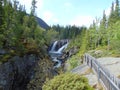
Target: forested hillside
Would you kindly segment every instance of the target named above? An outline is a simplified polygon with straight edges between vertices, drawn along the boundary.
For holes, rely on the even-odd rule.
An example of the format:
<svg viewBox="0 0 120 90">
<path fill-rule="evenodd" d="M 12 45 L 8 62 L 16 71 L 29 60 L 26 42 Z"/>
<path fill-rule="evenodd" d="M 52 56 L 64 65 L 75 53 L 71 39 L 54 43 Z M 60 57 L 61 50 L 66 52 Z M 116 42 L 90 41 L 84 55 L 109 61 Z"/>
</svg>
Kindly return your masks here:
<svg viewBox="0 0 120 90">
<path fill-rule="evenodd" d="M 47 28 L 49 27 L 46 23 L 39 18 L 38 17 L 36 21 L 36 17 L 35 12 L 36 7 L 35 6 L 36 2 L 33 2 L 32 6 L 31 7 L 31 11 L 30 15 L 27 14 L 24 6 L 22 5 L 16 0 L 13 3 L 9 0 L 1 0 L 0 3 L 0 43 L 0 48 L 2 49 L 6 49 L 12 53 L 13 54 L 21 54 L 21 55 L 25 53 L 29 53 L 31 51 L 37 51 L 39 47 L 44 46 L 44 44 L 48 45 L 49 43 L 46 42 L 47 40 L 46 34 L 49 38 L 48 32 L 44 29 L 44 27 Z M 43 28 L 39 27 L 42 26 L 43 26 Z M 50 38 L 49 39 L 50 41 Z"/>
<path fill-rule="evenodd" d="M 40 89 L 46 79 L 46 78 L 50 78 L 53 77 L 52 68 L 52 62 L 48 59 L 50 59 L 48 55 L 47 54 L 47 50 L 48 46 L 52 39 L 52 34 L 53 36 L 54 32 L 51 32 L 51 34 L 42 27 L 40 27 L 42 23 L 42 26 L 45 26 L 45 28 L 48 28 L 48 24 L 47 26 L 45 22 L 42 22 L 41 21 L 38 17 L 36 21 L 36 17 L 37 17 L 35 13 L 36 7 L 36 1 L 34 0 L 32 2 L 31 9 L 31 13 L 29 14 L 27 14 L 24 6 L 20 4 L 17 0 L 0 0 L 0 89 L 3 90 L 28 90 L 26 89 L 30 90 L 30 88 L 33 88 L 33 83 L 29 82 L 33 79 L 34 76 L 34 79 L 39 78 L 39 82 L 38 84 Z M 36 86 L 38 85 L 34 83 L 34 88 L 39 88 Z M 36 71 L 37 73 L 37 74 L 35 73 Z"/>
</svg>

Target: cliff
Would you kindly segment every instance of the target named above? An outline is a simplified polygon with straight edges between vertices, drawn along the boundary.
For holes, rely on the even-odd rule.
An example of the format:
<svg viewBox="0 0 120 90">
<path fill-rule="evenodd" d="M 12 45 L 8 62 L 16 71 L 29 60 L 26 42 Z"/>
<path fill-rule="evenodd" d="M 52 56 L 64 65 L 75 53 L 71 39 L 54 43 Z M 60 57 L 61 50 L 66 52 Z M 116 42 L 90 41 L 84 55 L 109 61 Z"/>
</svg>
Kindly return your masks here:
<svg viewBox="0 0 120 90">
<path fill-rule="evenodd" d="M 15 56 L 11 57 L 8 61 L 0 65 L 0 90 L 28 90 L 26 89 L 30 90 L 30 88 L 33 88 L 32 84 L 33 85 L 34 85 L 34 89 L 35 87 L 36 89 L 37 85 L 36 83 L 36 86 L 31 81 L 35 81 L 36 82 L 35 78 L 36 79 L 40 81 L 38 82 L 37 82 L 39 85 L 39 90 L 40 90 L 42 85 L 46 79 L 47 78 L 51 78 L 53 76 L 52 71 L 52 64 L 49 59 L 49 57 L 41 54 L 36 55 L 31 53 L 32 54 L 27 54 L 21 57 L 22 56 Z M 6 52 L 5 50 L 1 50 L 0 55 L 1 56 L 7 53 Z M 37 78 L 36 76 L 37 73 Z"/>
</svg>

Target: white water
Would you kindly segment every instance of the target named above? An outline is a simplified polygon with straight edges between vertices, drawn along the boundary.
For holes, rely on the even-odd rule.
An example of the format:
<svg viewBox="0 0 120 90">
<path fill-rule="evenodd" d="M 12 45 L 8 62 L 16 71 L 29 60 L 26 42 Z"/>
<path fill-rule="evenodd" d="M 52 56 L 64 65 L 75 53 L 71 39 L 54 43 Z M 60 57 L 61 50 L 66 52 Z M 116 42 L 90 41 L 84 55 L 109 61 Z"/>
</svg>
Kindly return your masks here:
<svg viewBox="0 0 120 90">
<path fill-rule="evenodd" d="M 62 55 L 64 53 L 62 53 L 65 48 L 67 48 L 68 44 L 68 40 L 66 44 L 65 44 L 60 48 L 56 51 L 55 48 L 58 42 L 59 41 L 55 41 L 50 51 L 49 52 L 50 56 L 51 54 L 52 61 L 53 61 L 57 64 L 53 67 L 54 69 L 60 67 L 62 63 L 62 61 L 56 58 Z"/>
<path fill-rule="evenodd" d="M 58 41 L 55 41 L 52 47 L 51 52 L 54 51 L 55 51 L 55 47 L 56 47 Z"/>
<path fill-rule="evenodd" d="M 58 68 L 61 66 L 62 62 L 56 58 L 54 58 L 53 61 L 58 63 L 57 64 L 57 65 L 54 66 L 53 69 Z"/>
<path fill-rule="evenodd" d="M 62 52 L 66 47 L 67 49 L 68 43 L 64 45 L 59 49 L 58 49 L 57 53 L 62 53 Z"/>
</svg>

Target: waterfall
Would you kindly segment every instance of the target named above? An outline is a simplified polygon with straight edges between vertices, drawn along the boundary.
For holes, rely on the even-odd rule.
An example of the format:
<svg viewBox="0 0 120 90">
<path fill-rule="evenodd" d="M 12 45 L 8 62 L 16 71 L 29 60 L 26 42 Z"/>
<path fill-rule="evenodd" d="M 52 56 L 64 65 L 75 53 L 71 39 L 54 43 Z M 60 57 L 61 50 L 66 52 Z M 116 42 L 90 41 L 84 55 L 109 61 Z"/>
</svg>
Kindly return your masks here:
<svg viewBox="0 0 120 90">
<path fill-rule="evenodd" d="M 63 51 L 66 47 L 67 49 L 68 44 L 68 40 L 62 40 L 58 41 L 55 41 L 52 45 L 51 49 L 50 49 L 49 53 L 51 57 L 53 62 L 55 62 L 55 64 L 53 68 L 56 69 L 54 68 L 59 68 L 61 66 L 62 62 L 62 60 L 59 60 L 58 57 L 61 57 L 63 55 Z"/>
<path fill-rule="evenodd" d="M 62 46 L 62 47 L 58 49 L 57 53 L 62 53 L 62 52 L 66 47 L 67 49 L 68 43 L 66 43 L 66 44 Z"/>
<path fill-rule="evenodd" d="M 55 41 L 51 49 L 51 53 L 53 51 L 55 51 L 55 47 L 56 47 L 58 41 Z"/>
<path fill-rule="evenodd" d="M 61 66 L 62 62 L 56 58 L 54 58 L 53 61 L 56 62 L 53 68 L 53 69 L 58 68 Z"/>
</svg>

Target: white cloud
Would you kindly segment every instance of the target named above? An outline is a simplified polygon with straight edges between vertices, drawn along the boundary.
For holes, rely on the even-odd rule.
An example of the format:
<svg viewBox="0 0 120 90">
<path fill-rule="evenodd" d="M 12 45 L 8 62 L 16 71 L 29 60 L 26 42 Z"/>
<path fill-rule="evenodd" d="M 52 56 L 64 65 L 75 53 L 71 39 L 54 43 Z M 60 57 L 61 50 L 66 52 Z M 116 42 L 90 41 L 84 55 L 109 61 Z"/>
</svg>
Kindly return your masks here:
<svg viewBox="0 0 120 90">
<path fill-rule="evenodd" d="M 109 16 L 111 11 L 111 8 L 109 8 L 105 10 L 106 17 L 107 16 Z"/>
<path fill-rule="evenodd" d="M 19 0 L 20 4 L 25 5 L 26 10 L 29 14 L 30 12 L 32 0 L 27 1 L 29 0 Z M 43 6 L 43 0 L 37 0 L 36 6 L 37 6 L 36 12 L 37 10 L 37 12 L 40 11 Z"/>
<path fill-rule="evenodd" d="M 83 25 L 89 27 L 90 25 L 90 23 L 91 25 L 94 19 L 92 16 L 80 16 L 82 15 L 75 17 L 70 23 L 70 25 L 83 26 Z"/>
<path fill-rule="evenodd" d="M 25 5 L 25 8 L 28 13 L 30 12 L 31 4 L 32 0 L 26 1 L 28 0 L 19 0 L 20 4 Z"/>
<path fill-rule="evenodd" d="M 37 9 L 38 14 L 43 7 L 43 3 L 44 5 L 43 0 L 37 0 L 37 5 L 36 3 Z"/>
<path fill-rule="evenodd" d="M 53 12 L 49 11 L 45 11 L 42 15 L 42 19 L 45 20 L 46 23 L 51 24 L 58 24 L 59 23 L 59 19 L 57 18 L 56 17 L 56 16 Z"/>
<path fill-rule="evenodd" d="M 51 21 L 54 15 L 53 13 L 49 11 L 45 11 L 43 14 L 43 18 L 47 23 L 48 21 L 49 23 L 50 19 Z"/>
<path fill-rule="evenodd" d="M 59 20 L 56 18 L 54 18 L 53 21 L 53 23 L 59 23 Z"/>
</svg>

